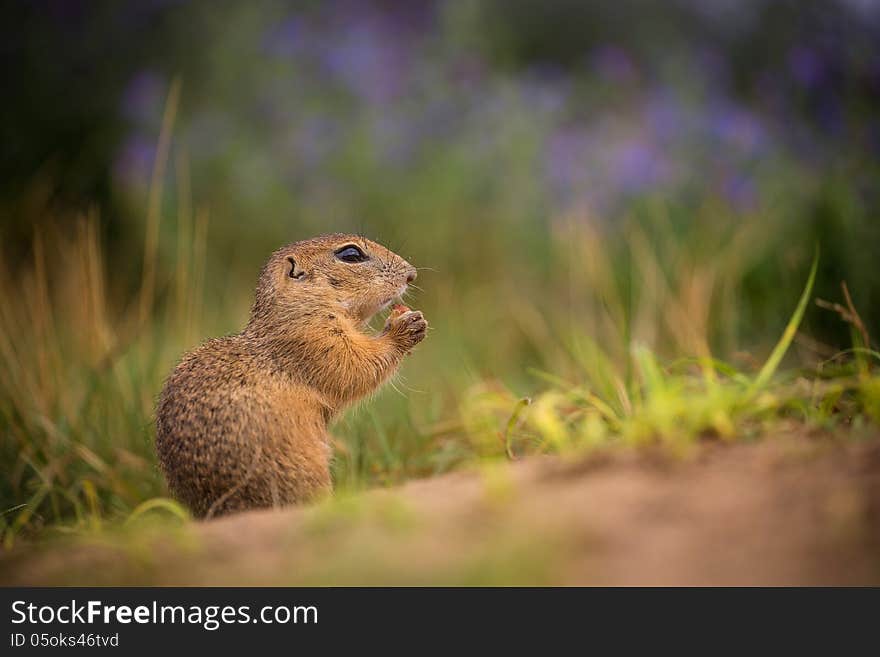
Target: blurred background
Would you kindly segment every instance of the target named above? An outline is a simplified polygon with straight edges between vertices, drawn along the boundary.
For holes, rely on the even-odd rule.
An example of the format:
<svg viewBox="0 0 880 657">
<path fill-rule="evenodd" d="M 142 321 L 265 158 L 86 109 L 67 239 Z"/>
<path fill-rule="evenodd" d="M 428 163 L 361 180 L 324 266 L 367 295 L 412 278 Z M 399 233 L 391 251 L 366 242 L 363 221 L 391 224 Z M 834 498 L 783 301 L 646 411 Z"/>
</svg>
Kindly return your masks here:
<svg viewBox="0 0 880 657">
<path fill-rule="evenodd" d="M 423 267 L 411 305 L 425 311 L 433 330 L 390 389 L 337 424 L 336 485 L 359 487 L 445 470 L 481 451 L 463 436 L 471 391 L 503 386 L 525 396 L 539 390 L 549 376 L 578 381 L 598 358 L 625 379 L 634 340 L 665 358 L 713 355 L 753 369 L 765 358 L 797 304 L 817 244 L 822 251 L 814 295 L 840 303 L 844 279 L 867 329 L 880 329 L 880 165 L 880 5 L 870 0 L 677 0 L 668 2 L 473 0 L 208 3 L 165 0 L 126 2 L 37 0 L 2 4 L 5 97 L 0 109 L 0 204 L 4 307 L 0 312 L 0 355 L 2 359 L 3 506 L 30 505 L 18 528 L 94 510 L 120 514 L 163 489 L 152 452 L 152 411 L 163 378 L 183 352 L 207 337 L 238 331 L 245 323 L 258 270 L 278 245 L 324 232 L 360 231 Z M 814 363 L 850 346 L 850 328 L 838 315 L 812 306 L 790 358 L 795 366 Z"/>
</svg>

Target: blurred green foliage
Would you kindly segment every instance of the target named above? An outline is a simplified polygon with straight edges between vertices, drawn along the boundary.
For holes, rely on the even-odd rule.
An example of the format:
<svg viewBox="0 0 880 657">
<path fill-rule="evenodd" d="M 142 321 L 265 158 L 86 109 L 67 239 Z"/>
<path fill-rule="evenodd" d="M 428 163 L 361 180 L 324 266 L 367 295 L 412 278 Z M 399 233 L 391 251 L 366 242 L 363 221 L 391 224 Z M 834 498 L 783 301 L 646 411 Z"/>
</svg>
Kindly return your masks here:
<svg viewBox="0 0 880 657">
<path fill-rule="evenodd" d="M 473 458 L 601 438 L 652 435 L 673 425 L 691 440 L 707 432 L 722 435 L 790 417 L 827 426 L 877 419 L 876 381 L 864 359 L 835 358 L 845 348 L 872 349 L 837 312 L 807 306 L 798 335 L 760 404 L 745 394 L 791 317 L 817 244 L 822 248 L 812 296 L 844 304 L 840 283 L 845 280 L 868 337 L 880 329 L 878 186 L 880 55 L 877 14 L 857 3 L 728 2 L 508 3 L 475 0 L 428 3 L 31 3 L 4 8 L 12 92 L 4 107 L 1 203 L 4 298 L 17 300 L 0 309 L 2 467 L 0 507 L 8 541 L 24 528 L 128 513 L 164 490 L 152 454 L 152 412 L 163 378 L 180 355 L 206 337 L 236 331 L 245 325 L 255 279 L 265 257 L 280 244 L 327 231 L 361 231 L 423 267 L 413 305 L 425 311 L 433 329 L 391 388 L 338 422 L 336 484 L 354 488 L 442 471 Z M 806 389 L 797 379 L 838 381 Z"/>
</svg>

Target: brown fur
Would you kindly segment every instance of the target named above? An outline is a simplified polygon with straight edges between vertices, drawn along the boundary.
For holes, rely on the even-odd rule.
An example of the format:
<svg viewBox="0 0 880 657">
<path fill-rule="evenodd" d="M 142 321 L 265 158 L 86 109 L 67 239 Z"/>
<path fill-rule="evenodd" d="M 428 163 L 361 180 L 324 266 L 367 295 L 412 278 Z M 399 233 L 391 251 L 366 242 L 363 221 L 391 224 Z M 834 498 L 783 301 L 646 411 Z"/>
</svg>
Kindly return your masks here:
<svg viewBox="0 0 880 657">
<path fill-rule="evenodd" d="M 391 315 L 379 336 L 363 331 L 369 318 L 402 294 L 417 272 L 408 262 L 380 245 L 359 236 L 333 234 L 287 245 L 274 253 L 261 271 L 249 323 L 240 334 L 210 340 L 185 356 L 167 380 L 158 402 L 156 445 L 160 464 L 172 493 L 200 518 L 246 509 L 304 502 L 331 490 L 329 463 L 331 452 L 327 423 L 346 406 L 374 391 L 396 371 L 402 358 L 426 335 L 427 324 L 419 310 Z M 356 244 L 370 259 L 354 264 L 339 261 L 334 252 L 347 244 Z"/>
</svg>

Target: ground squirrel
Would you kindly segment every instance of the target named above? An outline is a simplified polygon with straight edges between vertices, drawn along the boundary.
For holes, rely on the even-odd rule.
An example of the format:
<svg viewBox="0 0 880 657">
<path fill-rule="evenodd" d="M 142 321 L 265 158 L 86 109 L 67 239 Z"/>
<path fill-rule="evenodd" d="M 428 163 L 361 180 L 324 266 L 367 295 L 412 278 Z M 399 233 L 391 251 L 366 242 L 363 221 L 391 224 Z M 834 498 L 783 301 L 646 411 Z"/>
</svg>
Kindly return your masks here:
<svg viewBox="0 0 880 657">
<path fill-rule="evenodd" d="M 290 244 L 273 253 L 260 274 L 250 319 L 241 334 L 210 340 L 183 357 L 166 382 L 158 401 L 156 446 L 160 465 L 172 493 L 198 517 L 212 516 L 245 509 L 299 503 L 331 491 L 329 464 L 331 449 L 327 423 L 346 406 L 374 391 L 397 370 L 402 358 L 426 336 L 427 324 L 421 312 L 395 307 L 379 335 L 366 332 L 367 320 L 399 298 L 416 277 L 416 269 L 402 258 L 377 243 L 356 235 L 334 234 Z"/>
</svg>

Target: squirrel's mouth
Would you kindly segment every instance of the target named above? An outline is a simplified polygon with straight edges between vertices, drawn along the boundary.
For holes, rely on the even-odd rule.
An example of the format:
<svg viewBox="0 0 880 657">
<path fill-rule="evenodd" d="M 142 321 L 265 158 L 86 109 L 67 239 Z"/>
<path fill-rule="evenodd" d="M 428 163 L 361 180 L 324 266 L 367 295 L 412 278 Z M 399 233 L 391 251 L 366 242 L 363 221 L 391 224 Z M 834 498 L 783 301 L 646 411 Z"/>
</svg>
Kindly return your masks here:
<svg viewBox="0 0 880 657">
<path fill-rule="evenodd" d="M 402 302 L 402 297 L 406 290 L 406 286 L 404 286 L 397 294 L 387 297 L 373 307 L 369 308 L 363 313 L 361 317 L 364 324 L 368 323 L 374 317 L 378 314 L 386 310 L 395 302 Z"/>
<path fill-rule="evenodd" d="M 376 315 L 388 309 L 395 300 L 399 298 L 399 296 L 395 296 L 387 299 L 378 304 L 373 311 L 368 314 L 364 321 L 368 322 Z"/>
</svg>

